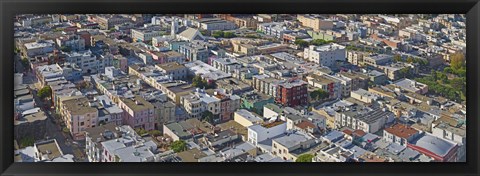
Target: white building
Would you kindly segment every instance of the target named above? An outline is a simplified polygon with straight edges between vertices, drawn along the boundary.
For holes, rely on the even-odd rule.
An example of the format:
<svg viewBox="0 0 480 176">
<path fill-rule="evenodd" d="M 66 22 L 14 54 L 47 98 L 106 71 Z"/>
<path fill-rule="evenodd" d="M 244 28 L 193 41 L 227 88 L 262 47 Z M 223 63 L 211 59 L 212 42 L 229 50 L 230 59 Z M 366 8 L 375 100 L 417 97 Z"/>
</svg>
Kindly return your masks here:
<svg viewBox="0 0 480 176">
<path fill-rule="evenodd" d="M 54 46 L 54 41 L 50 40 L 45 40 L 47 41 L 40 41 L 29 43 L 24 44 L 26 51 L 27 56 L 29 57 L 33 57 L 37 55 L 42 55 L 48 53 L 53 52 Z"/>
<path fill-rule="evenodd" d="M 351 92 L 351 97 L 356 99 L 362 102 L 367 103 L 372 103 L 378 99 L 379 97 L 379 96 L 373 93 L 367 91 L 363 89 L 359 89 Z"/>
<path fill-rule="evenodd" d="M 87 73 L 99 73 L 104 72 L 105 68 L 105 67 L 112 66 L 113 59 L 113 55 L 108 54 L 103 56 L 99 56 L 99 58 L 95 55 L 89 50 L 85 50 L 87 51 L 75 52 L 67 53 L 66 59 L 66 62 L 74 63 L 79 66 L 84 74 Z"/>
<path fill-rule="evenodd" d="M 311 45 L 307 48 L 304 49 L 304 58 L 312 62 L 320 64 L 320 65 L 329 67 L 335 65 L 336 61 L 346 61 L 346 51 L 345 46 L 340 45 L 334 43 L 320 46 Z"/>
<path fill-rule="evenodd" d="M 257 144 L 265 140 L 271 139 L 276 136 L 280 135 L 286 132 L 287 128 L 286 123 L 282 121 L 277 121 L 272 123 L 264 124 L 258 124 L 252 125 L 248 127 L 248 142 L 249 142 L 255 145 L 259 145 Z"/>
</svg>

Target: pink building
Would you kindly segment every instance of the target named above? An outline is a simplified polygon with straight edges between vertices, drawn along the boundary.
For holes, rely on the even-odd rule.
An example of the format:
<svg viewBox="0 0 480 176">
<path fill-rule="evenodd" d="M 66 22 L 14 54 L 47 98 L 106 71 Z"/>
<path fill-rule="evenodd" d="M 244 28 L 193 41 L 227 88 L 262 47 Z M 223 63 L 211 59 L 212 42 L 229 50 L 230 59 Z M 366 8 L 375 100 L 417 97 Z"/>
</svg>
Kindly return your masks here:
<svg viewBox="0 0 480 176">
<path fill-rule="evenodd" d="M 123 124 L 129 125 L 133 128 L 142 128 L 146 130 L 153 130 L 155 126 L 154 125 L 155 123 L 154 106 L 150 103 L 140 96 L 136 96 L 132 98 L 121 98 L 118 104 L 120 108 L 122 108 L 124 112 L 123 119 Z"/>
<path fill-rule="evenodd" d="M 98 109 L 92 106 L 89 102 L 88 98 L 81 96 L 76 96 L 78 97 L 65 98 L 65 100 L 61 101 L 61 114 L 67 127 L 75 140 L 80 140 L 84 139 L 85 135 L 85 129 L 94 127 L 97 125 L 98 115 Z"/>
</svg>

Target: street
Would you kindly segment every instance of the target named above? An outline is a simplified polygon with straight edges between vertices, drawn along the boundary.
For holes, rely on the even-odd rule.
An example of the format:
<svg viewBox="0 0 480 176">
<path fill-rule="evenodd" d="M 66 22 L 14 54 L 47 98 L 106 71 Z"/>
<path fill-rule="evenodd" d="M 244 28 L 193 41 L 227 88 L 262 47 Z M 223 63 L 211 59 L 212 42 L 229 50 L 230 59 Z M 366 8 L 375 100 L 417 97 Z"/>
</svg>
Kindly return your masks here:
<svg viewBox="0 0 480 176">
<path fill-rule="evenodd" d="M 70 154 L 74 155 L 74 160 L 77 162 L 84 162 L 87 160 L 85 156 L 84 151 L 85 146 L 84 141 L 73 141 L 71 135 L 64 133 L 62 129 L 65 126 L 58 116 L 58 118 L 54 117 L 55 116 L 54 109 L 48 108 L 44 108 L 44 104 L 42 100 L 37 96 L 37 91 L 41 88 L 39 83 L 33 71 L 26 71 L 26 70 L 21 62 L 20 56 L 16 55 L 14 59 L 16 63 L 15 68 L 18 73 L 24 73 L 23 80 L 24 84 L 28 85 L 36 103 L 36 106 L 41 108 L 45 113 L 48 119 L 47 124 L 45 138 L 46 140 L 54 138 L 57 142 L 60 148 L 64 154 Z"/>
</svg>

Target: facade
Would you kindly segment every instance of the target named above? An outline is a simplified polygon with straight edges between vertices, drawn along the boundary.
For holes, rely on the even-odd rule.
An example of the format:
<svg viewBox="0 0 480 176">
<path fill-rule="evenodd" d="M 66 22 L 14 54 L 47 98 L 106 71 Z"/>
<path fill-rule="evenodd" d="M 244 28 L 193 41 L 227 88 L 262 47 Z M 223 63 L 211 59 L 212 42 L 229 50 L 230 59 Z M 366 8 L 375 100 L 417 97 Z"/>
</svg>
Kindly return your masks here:
<svg viewBox="0 0 480 176">
<path fill-rule="evenodd" d="M 295 106 L 306 105 L 308 102 L 307 83 L 303 81 L 299 80 L 291 80 L 293 81 L 289 81 L 279 84 L 278 87 L 277 92 L 276 101 L 285 106 L 290 106 L 294 107 Z"/>
<path fill-rule="evenodd" d="M 296 155 L 292 154 L 292 152 L 298 149 L 307 149 L 311 147 L 315 144 L 315 142 L 314 138 L 300 132 L 291 132 L 286 135 L 276 138 L 275 137 L 272 141 L 272 155 L 280 157 L 285 160 L 290 160 L 294 161 L 298 158 L 297 157 Z"/>
<path fill-rule="evenodd" d="M 387 121 L 393 119 L 394 117 L 393 113 L 385 111 L 378 109 L 362 113 L 358 111 L 361 111 L 359 110 L 350 109 L 342 112 L 337 112 L 335 115 L 335 128 L 347 127 L 351 128 L 355 130 L 362 130 L 366 132 L 373 133 L 377 132 L 383 128 Z"/>
<path fill-rule="evenodd" d="M 419 131 L 413 128 L 403 124 L 396 124 L 384 129 L 383 138 L 385 140 L 389 142 L 398 144 L 406 147 L 409 141 L 411 141 L 416 138 L 420 135 Z"/>
<path fill-rule="evenodd" d="M 85 129 L 97 126 L 98 124 L 98 109 L 92 106 L 89 101 L 86 97 L 77 97 L 79 98 L 69 99 L 61 102 L 60 106 L 61 108 L 61 116 L 62 116 L 66 126 L 68 128 L 74 139 L 78 140 L 80 139 L 84 139 L 84 135 Z"/>
<path fill-rule="evenodd" d="M 171 76 L 173 79 L 174 80 L 185 80 L 187 77 L 188 70 L 184 65 L 180 64 L 177 62 L 168 62 L 170 63 L 159 64 L 155 66 L 157 69 L 161 71 L 167 75 Z"/>
<path fill-rule="evenodd" d="M 324 66 L 330 67 L 335 65 L 337 60 L 338 61 L 346 61 L 346 51 L 344 46 L 333 43 L 331 44 L 330 44 L 319 46 L 310 45 L 309 47 L 304 49 L 304 58 L 310 61 L 321 65 Z"/>
<path fill-rule="evenodd" d="M 67 55 L 65 59 L 66 62 L 74 63 L 79 66 L 84 74 L 87 73 L 87 74 L 98 73 L 104 72 L 105 67 L 112 66 L 112 64 L 113 56 L 108 55 L 102 56 L 101 55 L 98 59 L 90 50 L 86 50 L 86 51 L 67 53 Z"/>
<path fill-rule="evenodd" d="M 146 130 L 150 130 L 154 129 L 155 125 L 155 118 L 154 114 L 155 114 L 154 106 L 150 103 L 140 96 L 135 96 L 132 98 L 120 98 L 120 100 L 118 104 L 124 111 L 124 118 L 123 120 L 124 124 L 128 124 L 129 125 L 133 128 L 141 128 Z"/>
<path fill-rule="evenodd" d="M 273 122 L 264 124 L 258 124 L 252 125 L 248 127 L 248 142 L 253 144 L 254 145 L 258 145 L 258 143 L 267 140 L 272 139 L 277 136 L 285 133 L 287 129 L 286 123 L 282 121 L 275 121 L 277 122 Z"/>
<path fill-rule="evenodd" d="M 208 49 L 201 46 L 196 45 L 191 43 L 183 45 L 181 45 L 179 47 L 179 53 L 183 54 L 187 60 L 192 61 L 200 60 L 201 61 L 207 63 L 208 61 L 209 53 Z"/>
<path fill-rule="evenodd" d="M 245 127 L 248 127 L 255 124 L 261 124 L 263 121 L 264 120 L 260 117 L 252 113 L 247 110 L 243 109 L 238 109 L 234 114 L 234 121 Z"/>
<path fill-rule="evenodd" d="M 24 45 L 26 53 L 26 56 L 30 57 L 34 57 L 35 56 L 53 52 L 54 48 L 54 43 L 52 40 L 49 40 L 45 41 L 40 41 L 29 43 L 25 43 Z"/>
<path fill-rule="evenodd" d="M 299 20 L 303 26 L 311 28 L 315 31 L 325 30 L 330 29 L 332 29 L 334 25 L 333 21 L 326 19 L 322 19 L 322 18 L 309 15 L 297 15 L 297 20 Z"/>
<path fill-rule="evenodd" d="M 223 20 L 216 18 L 205 18 L 201 19 L 198 19 L 195 23 L 198 28 L 209 31 L 220 30 L 232 30 L 236 28 L 237 28 L 235 24 L 235 23 L 229 21 Z"/>
</svg>

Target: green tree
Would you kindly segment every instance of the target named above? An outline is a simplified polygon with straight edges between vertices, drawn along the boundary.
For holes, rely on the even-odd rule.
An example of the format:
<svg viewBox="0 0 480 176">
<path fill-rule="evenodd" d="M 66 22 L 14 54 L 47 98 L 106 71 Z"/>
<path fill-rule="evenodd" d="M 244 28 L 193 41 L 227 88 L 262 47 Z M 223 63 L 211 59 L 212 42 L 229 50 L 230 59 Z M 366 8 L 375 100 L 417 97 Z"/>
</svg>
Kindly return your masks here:
<svg viewBox="0 0 480 176">
<path fill-rule="evenodd" d="M 41 98 L 42 99 L 44 99 L 48 97 L 51 97 L 52 93 L 52 91 L 51 87 L 47 85 L 48 86 L 45 86 L 41 89 L 38 91 L 37 96 Z"/>
<path fill-rule="evenodd" d="M 247 38 L 254 38 L 252 39 L 260 38 L 256 35 L 249 34 L 249 35 L 244 36 Z"/>
<path fill-rule="evenodd" d="M 402 60 L 401 55 L 397 54 L 396 55 L 395 54 L 393 58 L 395 62 L 401 62 Z"/>
<path fill-rule="evenodd" d="M 321 89 L 317 89 L 310 93 L 311 98 L 316 100 L 321 99 L 323 100 L 324 99 L 328 98 L 329 96 L 328 92 L 324 91 L 326 90 Z"/>
<path fill-rule="evenodd" d="M 200 88 L 203 88 L 205 86 L 204 83 L 203 78 L 201 76 L 197 75 L 192 79 L 192 86 Z"/>
<path fill-rule="evenodd" d="M 20 140 L 19 142 L 20 148 L 28 147 L 29 146 L 33 146 L 35 142 L 34 138 L 30 136 L 31 137 L 25 137 L 21 139 Z"/>
<path fill-rule="evenodd" d="M 136 128 L 135 131 L 138 135 L 142 136 L 148 133 L 148 131 L 142 128 Z"/>
<path fill-rule="evenodd" d="M 312 160 L 314 156 L 315 155 L 309 154 L 303 154 L 299 156 L 295 161 L 296 162 L 312 162 Z"/>
<path fill-rule="evenodd" d="M 297 40 L 295 40 L 294 44 L 295 44 L 303 48 L 308 46 L 309 44 L 309 42 L 299 39 Z"/>
<path fill-rule="evenodd" d="M 216 38 L 219 38 L 224 37 L 224 32 L 222 31 L 216 31 L 212 33 L 212 36 Z"/>
<path fill-rule="evenodd" d="M 408 63 L 413 63 L 414 61 L 415 60 L 411 57 L 408 57 L 407 60 Z"/>
<path fill-rule="evenodd" d="M 453 73 L 453 69 L 450 67 L 445 67 L 444 69 L 444 73 Z"/>
<path fill-rule="evenodd" d="M 187 150 L 187 143 L 185 141 L 181 140 L 176 140 L 178 141 L 174 141 L 171 145 L 172 146 L 170 146 L 173 151 L 177 153 Z"/>
<path fill-rule="evenodd" d="M 457 70 L 464 68 L 466 63 L 465 59 L 465 55 L 464 57 L 463 53 L 455 53 L 450 56 L 450 64 L 452 68 L 452 69 Z"/>
<path fill-rule="evenodd" d="M 232 38 L 236 37 L 235 33 L 231 32 L 225 32 L 223 35 L 224 38 Z"/>
<path fill-rule="evenodd" d="M 213 123 L 213 119 L 214 117 L 213 113 L 207 110 L 203 112 L 201 116 L 202 116 L 202 120 L 206 121 L 210 123 Z"/>
<path fill-rule="evenodd" d="M 321 39 L 315 39 L 311 41 L 310 44 L 311 45 L 317 45 L 315 46 L 323 45 L 329 43 L 325 40 Z"/>
</svg>

